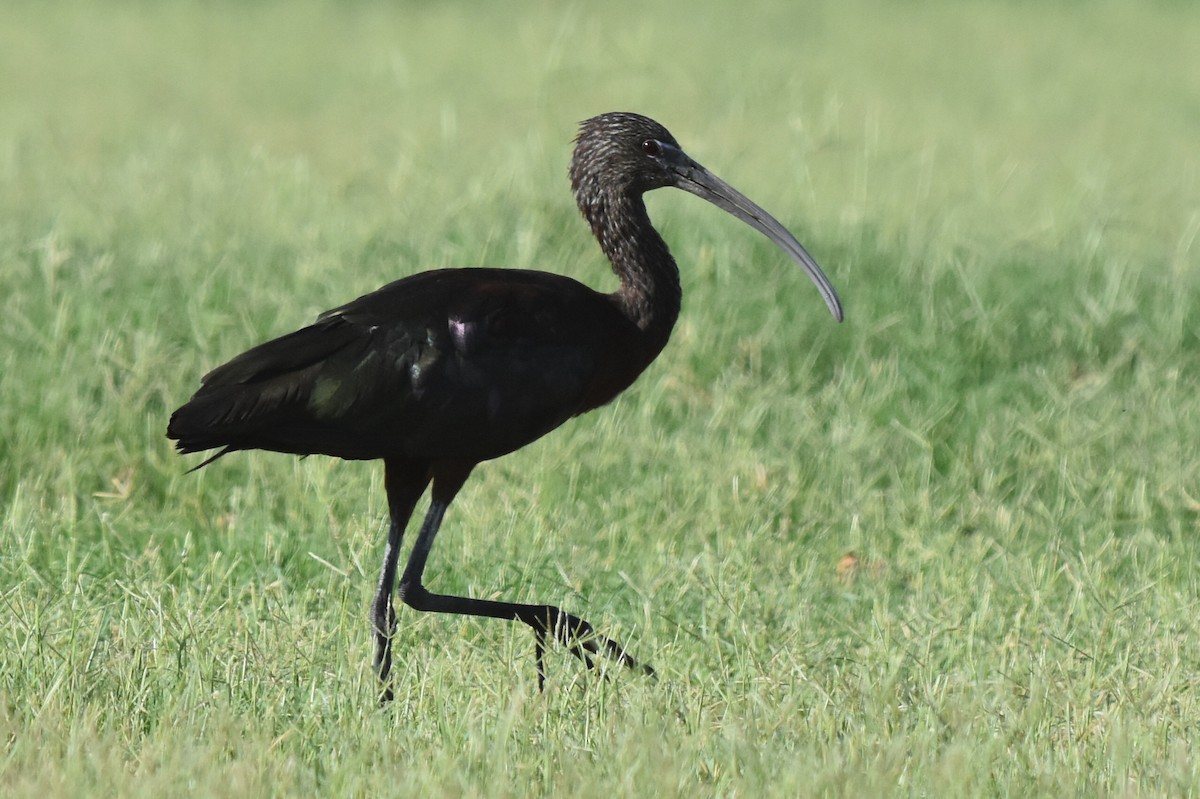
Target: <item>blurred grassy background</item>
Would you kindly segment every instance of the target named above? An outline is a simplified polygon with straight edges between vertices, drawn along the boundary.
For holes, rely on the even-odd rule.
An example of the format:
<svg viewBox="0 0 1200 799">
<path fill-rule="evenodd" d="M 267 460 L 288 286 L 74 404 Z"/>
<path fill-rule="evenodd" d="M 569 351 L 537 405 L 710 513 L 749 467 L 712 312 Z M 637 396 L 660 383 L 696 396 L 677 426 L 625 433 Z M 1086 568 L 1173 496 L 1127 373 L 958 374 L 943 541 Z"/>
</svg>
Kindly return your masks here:
<svg viewBox="0 0 1200 799">
<path fill-rule="evenodd" d="M 7 795 L 293 792 L 528 795 L 1189 793 L 1198 785 L 1197 518 L 1200 507 L 1197 380 L 1200 78 L 1200 13 L 1183 3 L 824 2 L 800 4 L 317 3 L 6 3 L 0 9 L 0 589 L 9 619 L 0 637 L 0 784 Z M 401 613 L 399 700 L 386 714 L 374 708 L 366 609 L 383 538 L 384 505 L 376 466 L 243 454 L 190 476 L 161 433 L 208 367 L 395 277 L 445 265 L 506 265 L 562 271 L 600 288 L 613 280 L 572 205 L 564 172 L 577 120 L 616 109 L 644 112 L 667 124 L 691 154 L 791 225 L 847 300 L 847 323 L 834 326 L 808 282 L 757 236 L 680 193 L 652 195 L 649 205 L 684 270 L 685 313 L 665 355 L 622 400 L 477 473 L 453 511 L 430 564 L 431 587 L 483 596 L 562 602 L 657 666 L 663 681 L 591 680 L 568 657 L 555 658 L 549 693 L 537 696 L 525 630 Z"/>
</svg>

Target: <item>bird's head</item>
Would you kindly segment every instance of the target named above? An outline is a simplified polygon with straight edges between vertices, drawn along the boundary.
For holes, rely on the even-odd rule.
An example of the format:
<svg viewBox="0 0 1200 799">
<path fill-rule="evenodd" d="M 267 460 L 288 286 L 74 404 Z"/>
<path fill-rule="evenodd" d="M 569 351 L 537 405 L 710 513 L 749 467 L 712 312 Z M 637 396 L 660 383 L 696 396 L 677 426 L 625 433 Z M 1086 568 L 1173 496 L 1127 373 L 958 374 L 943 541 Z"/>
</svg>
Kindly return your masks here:
<svg viewBox="0 0 1200 799">
<path fill-rule="evenodd" d="M 614 112 L 593 117 L 581 123 L 570 167 L 570 177 L 579 208 L 600 207 L 659 188 L 675 187 L 704 198 L 762 233 L 785 251 L 806 273 L 818 288 L 832 315 L 841 322 L 843 311 L 836 292 L 814 259 L 786 228 L 760 207 L 688 156 L 668 130 L 656 121 L 634 113 Z"/>
<path fill-rule="evenodd" d="M 638 194 L 675 184 L 674 163 L 689 161 L 672 135 L 662 125 L 647 117 L 631 113 L 607 113 L 584 121 L 580 126 L 570 170 L 571 181 L 576 193 L 608 191 Z"/>
</svg>

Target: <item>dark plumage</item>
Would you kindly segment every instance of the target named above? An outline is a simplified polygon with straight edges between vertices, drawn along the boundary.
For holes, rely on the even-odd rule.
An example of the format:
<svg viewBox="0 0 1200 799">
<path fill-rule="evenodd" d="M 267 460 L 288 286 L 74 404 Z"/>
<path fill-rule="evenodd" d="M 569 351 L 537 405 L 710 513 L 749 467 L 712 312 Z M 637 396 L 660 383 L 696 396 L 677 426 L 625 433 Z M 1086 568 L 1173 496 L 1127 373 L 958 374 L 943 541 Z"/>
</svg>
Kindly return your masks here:
<svg viewBox="0 0 1200 799">
<path fill-rule="evenodd" d="M 250 449 L 384 461 L 391 525 L 372 616 L 376 639 L 375 665 L 387 700 L 395 618 L 392 601 L 402 535 L 419 497 L 432 484 L 431 505 L 396 591 L 409 606 L 422 610 L 521 620 L 535 631 L 539 687 L 544 680 L 543 651 L 548 633 L 591 666 L 591 654 L 605 654 L 632 668 L 638 666 L 619 644 L 596 634 L 588 623 L 551 605 L 532 605 L 430 594 L 421 583 L 425 563 L 445 511 L 476 464 L 523 447 L 573 417 L 607 403 L 629 386 L 665 346 L 680 309 L 681 292 L 677 265 L 647 216 L 642 193 L 671 185 L 702 196 L 764 233 L 789 253 L 815 281 L 836 320 L 843 317 L 835 292 L 810 256 L 778 222 L 684 154 L 671 134 L 655 121 L 635 114 L 609 113 L 582 122 L 569 172 L 576 200 L 620 281 L 618 291 L 607 295 L 557 274 L 511 269 L 445 269 L 404 278 L 321 315 L 313 325 L 255 347 L 206 375 L 195 395 L 171 416 L 167 433 L 183 454 L 218 449 L 202 466 L 231 451 Z"/>
</svg>

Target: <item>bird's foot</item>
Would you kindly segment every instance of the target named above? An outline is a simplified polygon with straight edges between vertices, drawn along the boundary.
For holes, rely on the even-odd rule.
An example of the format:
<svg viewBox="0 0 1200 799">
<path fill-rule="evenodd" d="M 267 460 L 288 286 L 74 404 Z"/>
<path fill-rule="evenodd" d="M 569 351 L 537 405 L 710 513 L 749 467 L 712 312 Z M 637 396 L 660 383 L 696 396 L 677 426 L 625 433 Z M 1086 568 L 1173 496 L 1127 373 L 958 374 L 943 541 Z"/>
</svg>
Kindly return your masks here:
<svg viewBox="0 0 1200 799">
<path fill-rule="evenodd" d="M 378 703 L 381 709 L 387 708 L 394 699 L 394 689 L 389 681 L 380 691 Z"/>
<path fill-rule="evenodd" d="M 614 641 L 597 633 L 587 621 L 552 606 L 532 607 L 529 613 L 520 615 L 520 619 L 535 631 L 535 654 L 539 692 L 544 690 L 545 677 L 544 656 L 547 635 L 552 635 L 553 639 L 565 645 L 570 653 L 585 663 L 588 669 L 595 669 L 593 655 L 602 655 L 618 662 L 632 670 L 641 670 L 646 676 L 655 677 L 655 671 L 648 665 L 639 663 L 629 655 L 625 648 Z"/>
<path fill-rule="evenodd" d="M 393 640 L 396 630 L 396 614 L 389 595 L 386 603 L 375 607 L 373 623 L 376 648 L 374 666 L 380 687 L 379 704 L 383 706 L 391 702 L 394 696 L 390 672 L 393 659 Z"/>
</svg>

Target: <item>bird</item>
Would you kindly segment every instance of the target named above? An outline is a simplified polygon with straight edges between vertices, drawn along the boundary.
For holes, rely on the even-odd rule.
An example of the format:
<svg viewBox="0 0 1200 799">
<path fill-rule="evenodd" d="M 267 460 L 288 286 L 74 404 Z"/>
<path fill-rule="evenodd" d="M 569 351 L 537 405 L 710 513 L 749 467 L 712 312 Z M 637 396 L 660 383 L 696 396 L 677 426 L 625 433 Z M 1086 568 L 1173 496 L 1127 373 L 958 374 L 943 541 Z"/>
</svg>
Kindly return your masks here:
<svg viewBox="0 0 1200 799">
<path fill-rule="evenodd" d="M 347 460 L 382 460 L 390 524 L 370 615 L 381 704 L 394 698 L 391 675 L 397 618 L 394 597 L 415 610 L 519 621 L 534 630 L 538 689 L 544 691 L 547 638 L 594 669 L 596 658 L 604 657 L 651 676 L 656 673 L 582 618 L 551 604 L 530 604 L 433 593 L 423 583 L 427 560 L 448 509 L 477 465 L 527 446 L 572 418 L 604 406 L 629 387 L 665 347 L 681 310 L 681 278 L 676 262 L 647 214 L 643 194 L 671 186 L 701 197 L 764 234 L 798 264 L 816 286 L 835 321 L 843 320 L 843 307 L 833 287 L 812 256 L 780 222 L 686 154 L 673 135 L 658 122 L 637 113 L 612 112 L 580 122 L 568 171 L 575 202 L 616 275 L 617 290 L 606 294 L 557 273 L 510 268 L 449 268 L 415 273 L 319 315 L 312 324 L 249 349 L 205 375 L 194 395 L 171 415 L 166 432 L 180 453 L 214 452 L 190 472 L 234 451 L 261 450 L 305 456 L 320 454 Z M 401 542 L 417 504 L 428 488 L 431 500 L 404 568 L 397 579 Z"/>
</svg>

